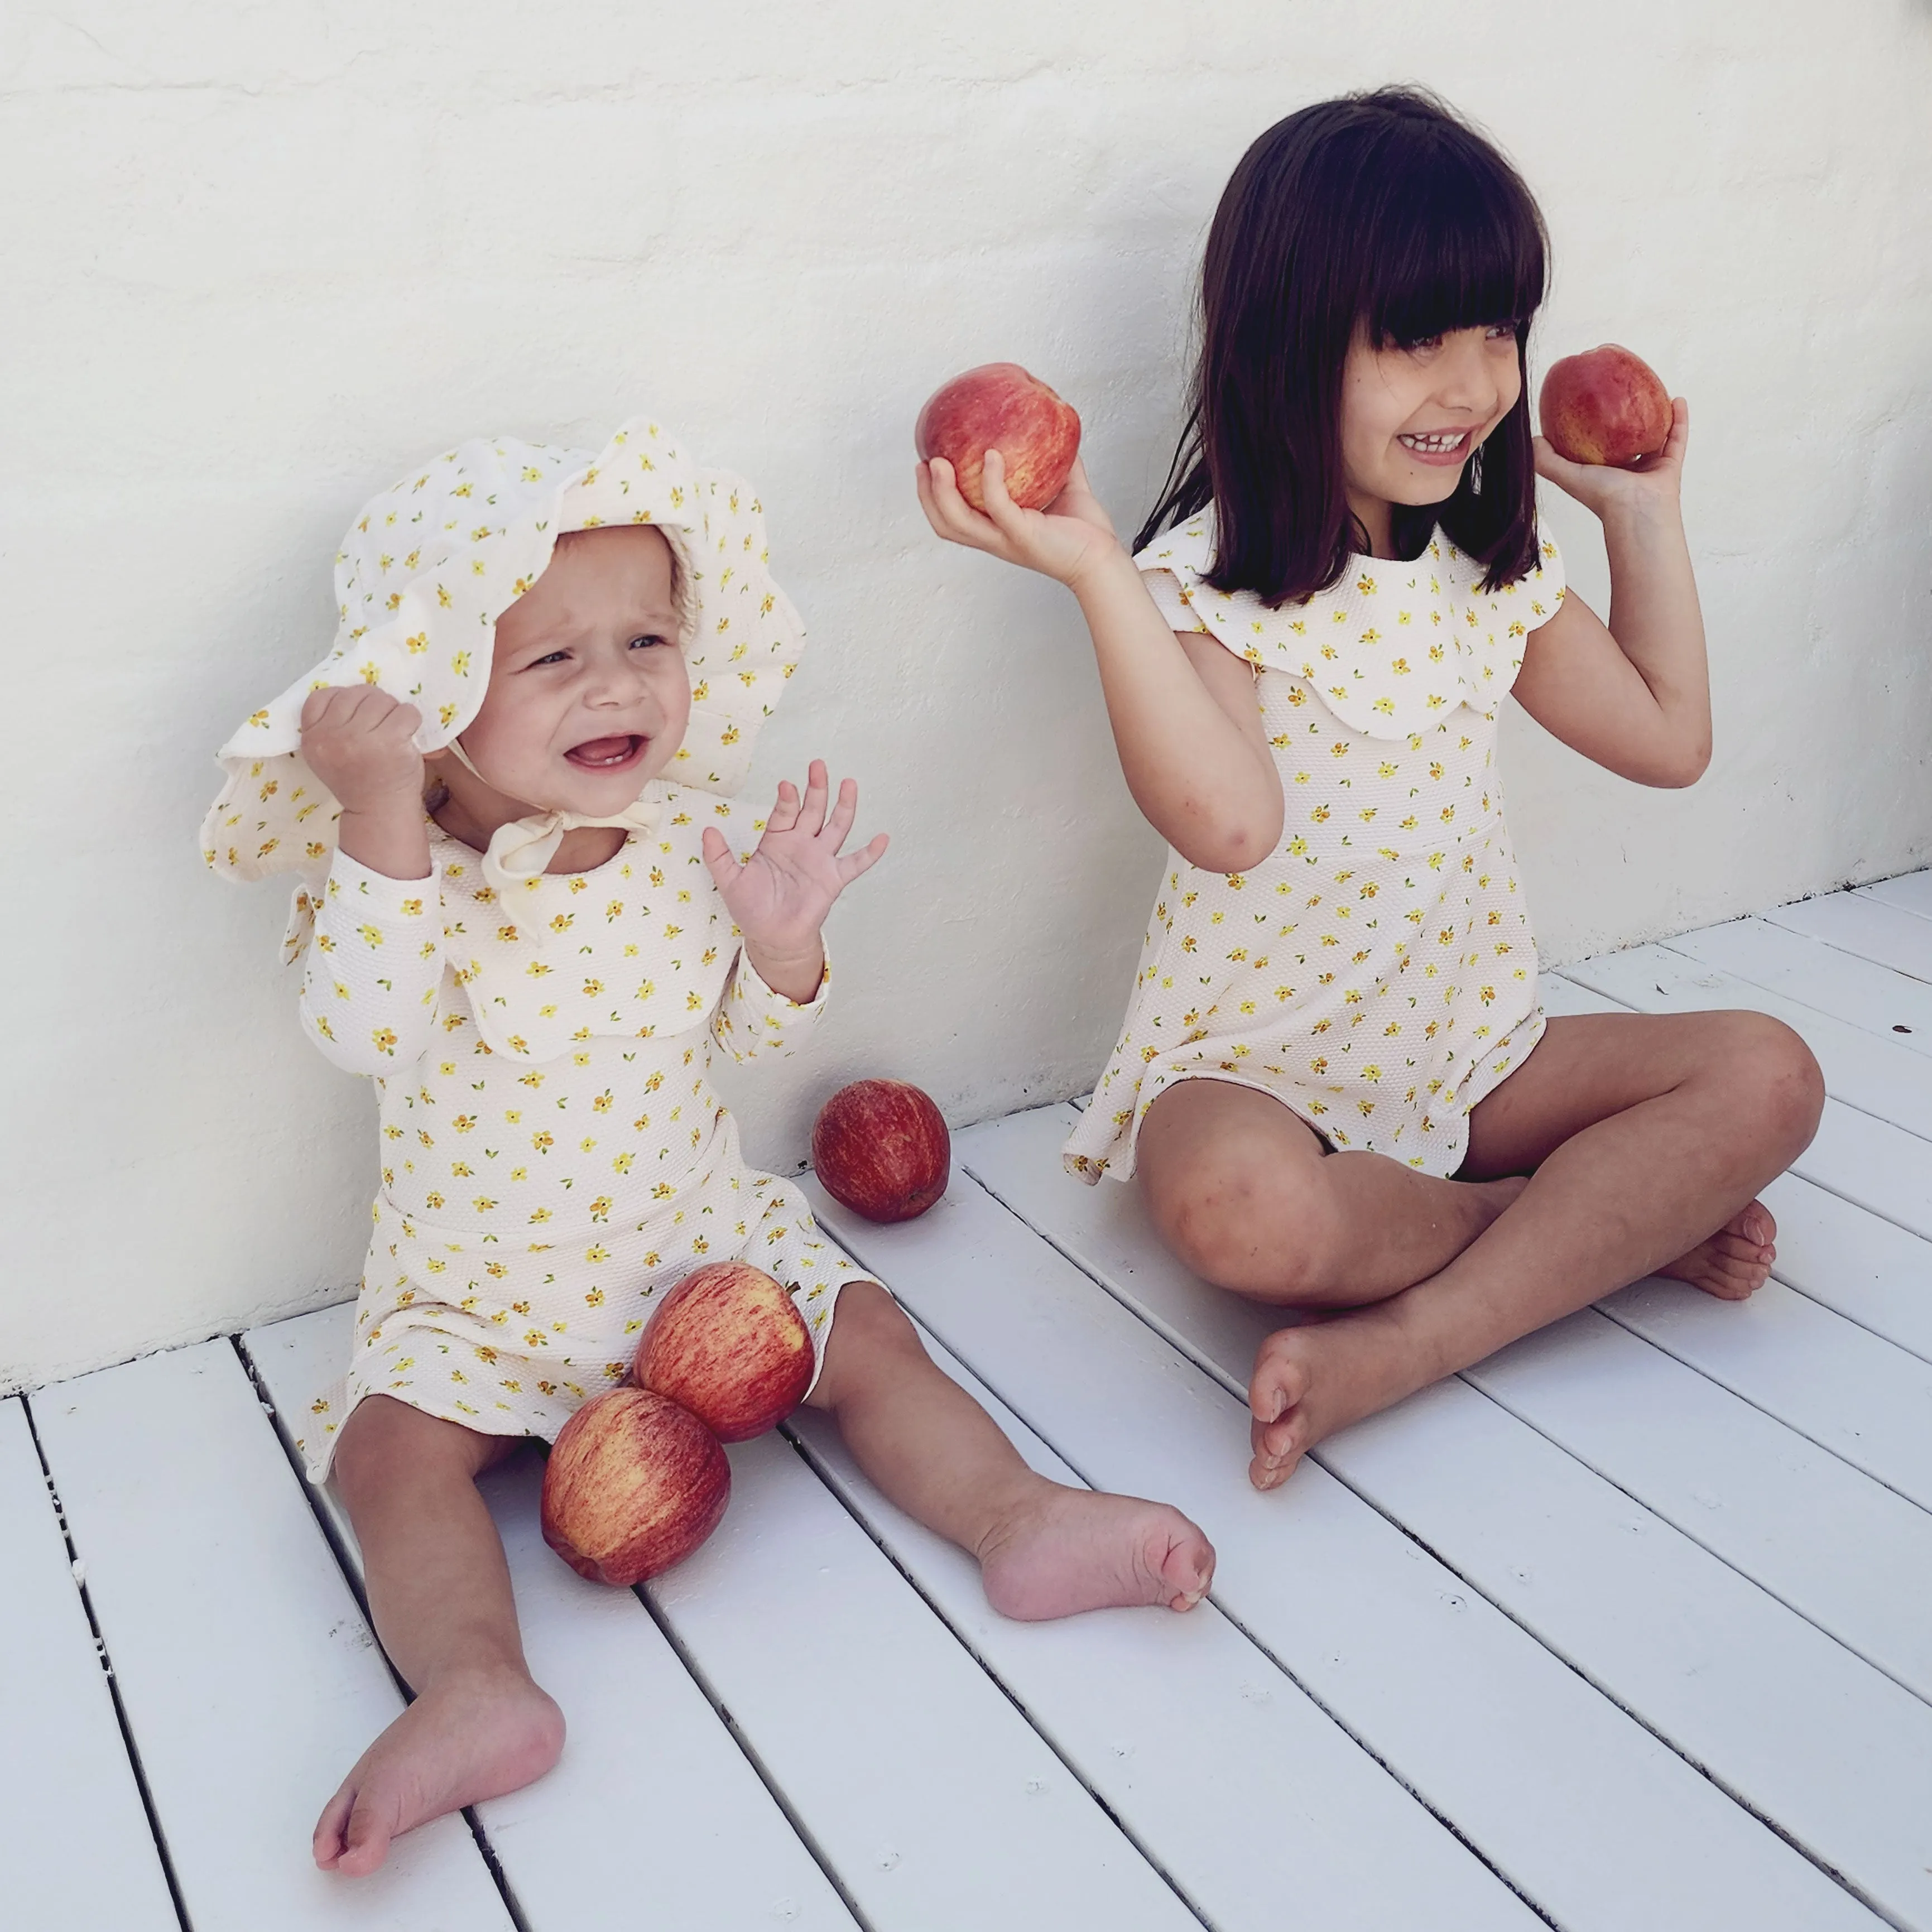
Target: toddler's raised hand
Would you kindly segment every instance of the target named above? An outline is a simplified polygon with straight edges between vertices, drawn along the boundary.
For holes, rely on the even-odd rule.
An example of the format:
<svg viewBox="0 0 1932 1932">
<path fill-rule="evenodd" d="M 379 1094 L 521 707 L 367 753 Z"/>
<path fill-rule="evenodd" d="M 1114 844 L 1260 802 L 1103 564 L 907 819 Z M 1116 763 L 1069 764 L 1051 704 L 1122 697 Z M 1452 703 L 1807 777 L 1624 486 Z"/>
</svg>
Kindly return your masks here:
<svg viewBox="0 0 1932 1932">
<path fill-rule="evenodd" d="M 889 839 L 882 832 L 857 852 L 842 855 L 840 850 L 856 817 L 856 782 L 846 778 L 828 813 L 829 777 L 824 763 L 814 760 L 802 797 L 790 781 L 782 782 L 758 845 L 746 863 L 740 866 L 721 831 L 707 826 L 701 839 L 706 862 L 759 973 L 773 988 L 803 1003 L 815 990 L 823 968 L 820 929 L 830 907 L 844 887 L 872 867 L 886 850 Z"/>
<path fill-rule="evenodd" d="M 305 701 L 300 719 L 303 756 L 317 778 L 334 794 L 346 813 L 380 813 L 405 806 L 411 817 L 420 816 L 424 763 L 412 740 L 422 718 L 417 709 L 368 684 L 313 690 Z"/>
<path fill-rule="evenodd" d="M 917 466 L 916 485 L 921 504 L 934 530 L 943 537 L 1046 575 L 1073 588 L 1087 572 L 1120 553 L 1120 544 L 1106 512 L 1089 488 L 1082 464 L 1077 460 L 1060 495 L 1044 511 L 1023 509 L 1013 503 L 1006 489 L 1003 457 L 993 448 L 986 456 L 982 485 L 987 507 L 985 513 L 975 510 L 960 493 L 951 464 L 937 456 Z"/>
</svg>

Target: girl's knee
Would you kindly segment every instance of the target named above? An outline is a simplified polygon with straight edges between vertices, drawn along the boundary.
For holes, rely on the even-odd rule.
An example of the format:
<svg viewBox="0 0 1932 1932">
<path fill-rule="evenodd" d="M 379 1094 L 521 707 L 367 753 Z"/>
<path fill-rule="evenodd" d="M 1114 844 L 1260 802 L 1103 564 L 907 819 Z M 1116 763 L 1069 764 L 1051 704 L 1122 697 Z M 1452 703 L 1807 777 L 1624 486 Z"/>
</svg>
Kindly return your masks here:
<svg viewBox="0 0 1932 1932">
<path fill-rule="evenodd" d="M 1824 1077 L 1814 1054 L 1800 1035 L 1780 1020 L 1754 1011 L 1723 1015 L 1722 1072 L 1740 1118 L 1754 1129 L 1767 1150 L 1783 1167 L 1804 1151 L 1816 1134 L 1826 1096 Z"/>
<path fill-rule="evenodd" d="M 1814 1054 L 1801 1036 L 1783 1022 L 1760 1015 L 1761 1046 L 1757 1048 L 1764 1088 L 1766 1130 L 1784 1150 L 1781 1157 L 1787 1163 L 1804 1151 L 1816 1133 L 1826 1096 L 1825 1078 Z"/>
<path fill-rule="evenodd" d="M 1329 1282 L 1340 1231 L 1322 1162 L 1288 1166 L 1262 1148 L 1223 1141 L 1163 1170 L 1146 1190 L 1154 1220 L 1170 1249 L 1192 1272 L 1217 1286 L 1273 1301 L 1320 1300 Z"/>
</svg>

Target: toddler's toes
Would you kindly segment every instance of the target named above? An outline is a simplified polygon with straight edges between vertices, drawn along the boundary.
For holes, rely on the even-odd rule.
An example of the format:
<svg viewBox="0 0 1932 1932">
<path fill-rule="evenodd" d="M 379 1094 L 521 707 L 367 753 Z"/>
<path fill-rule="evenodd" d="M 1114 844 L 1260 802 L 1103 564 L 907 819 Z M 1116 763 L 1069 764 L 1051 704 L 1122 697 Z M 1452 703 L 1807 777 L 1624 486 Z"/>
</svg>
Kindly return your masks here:
<svg viewBox="0 0 1932 1932">
<path fill-rule="evenodd" d="M 394 1805 L 384 1804 L 366 1789 L 358 1792 L 344 1833 L 344 1848 L 336 1868 L 350 1876 L 364 1876 L 378 1869 L 387 1857 L 396 1824 Z"/>
<path fill-rule="evenodd" d="M 1210 1543 L 1194 1524 L 1177 1514 L 1178 1532 L 1174 1534 L 1166 1558 L 1160 1566 L 1160 1574 L 1174 1592 L 1168 1600 L 1168 1607 L 1179 1612 L 1191 1610 L 1207 1596 L 1215 1569 L 1216 1556 Z"/>
<path fill-rule="evenodd" d="M 312 1852 L 316 1864 L 322 1870 L 334 1869 L 346 1848 L 344 1830 L 354 1803 L 353 1778 L 344 1784 L 331 1798 L 318 1820 L 312 1839 Z"/>
</svg>

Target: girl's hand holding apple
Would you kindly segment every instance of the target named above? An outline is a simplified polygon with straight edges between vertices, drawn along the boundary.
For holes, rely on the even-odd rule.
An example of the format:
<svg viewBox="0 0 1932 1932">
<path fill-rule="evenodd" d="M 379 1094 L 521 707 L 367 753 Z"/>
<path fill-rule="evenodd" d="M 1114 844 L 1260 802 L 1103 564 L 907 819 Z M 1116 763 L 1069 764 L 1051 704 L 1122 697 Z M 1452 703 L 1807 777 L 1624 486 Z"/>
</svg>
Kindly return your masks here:
<svg viewBox="0 0 1932 1932">
<path fill-rule="evenodd" d="M 986 453 L 980 484 L 987 508 L 976 510 L 962 494 L 951 463 L 937 455 L 920 465 L 916 476 L 920 501 L 936 534 L 1054 579 L 1077 592 L 1081 581 L 1096 568 L 1125 555 L 1108 517 L 1088 484 L 1083 464 L 1076 459 L 1060 493 L 1045 510 L 1024 509 L 1015 504 L 1006 489 L 1004 458 L 996 448 Z"/>
<path fill-rule="evenodd" d="M 1546 436 L 1538 436 L 1534 446 L 1538 474 L 1570 494 L 1603 520 L 1625 512 L 1666 509 L 1676 514 L 1678 504 L 1682 469 L 1688 446 L 1689 412 L 1687 401 L 1680 397 L 1670 402 L 1670 426 L 1662 448 L 1624 465 L 1573 461 L 1559 453 Z"/>
</svg>

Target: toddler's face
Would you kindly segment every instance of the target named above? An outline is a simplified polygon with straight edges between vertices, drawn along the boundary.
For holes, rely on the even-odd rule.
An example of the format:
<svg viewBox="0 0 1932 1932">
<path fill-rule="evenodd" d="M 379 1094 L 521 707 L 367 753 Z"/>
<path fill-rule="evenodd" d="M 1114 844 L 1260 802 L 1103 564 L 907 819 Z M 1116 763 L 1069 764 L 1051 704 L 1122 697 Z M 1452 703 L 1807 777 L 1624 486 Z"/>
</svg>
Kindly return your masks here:
<svg viewBox="0 0 1932 1932">
<path fill-rule="evenodd" d="M 1341 436 L 1346 487 L 1350 493 L 1391 503 L 1417 506 L 1441 502 L 1454 494 L 1468 458 L 1515 406 L 1522 388 L 1515 331 L 1509 324 L 1457 330 L 1408 348 L 1376 348 L 1360 333 L 1351 346 L 1343 371 Z"/>
<path fill-rule="evenodd" d="M 492 789 L 524 805 L 606 817 L 622 811 L 670 761 L 688 724 L 692 693 L 680 639 L 674 556 L 664 536 L 649 526 L 629 526 L 579 532 L 559 540 L 550 562 L 536 584 L 496 621 L 491 675 L 481 712 L 461 736 L 464 748 Z M 456 793 L 470 777 L 446 752 L 440 755 L 439 773 Z"/>
</svg>

